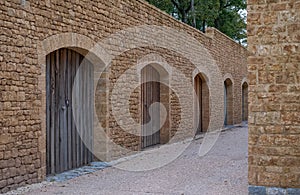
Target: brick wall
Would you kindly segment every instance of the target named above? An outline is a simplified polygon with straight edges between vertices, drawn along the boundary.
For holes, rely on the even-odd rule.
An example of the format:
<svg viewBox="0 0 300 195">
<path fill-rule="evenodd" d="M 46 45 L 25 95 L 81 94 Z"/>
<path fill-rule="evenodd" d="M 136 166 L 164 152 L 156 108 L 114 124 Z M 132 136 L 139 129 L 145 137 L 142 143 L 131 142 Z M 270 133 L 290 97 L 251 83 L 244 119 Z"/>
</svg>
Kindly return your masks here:
<svg viewBox="0 0 300 195">
<path fill-rule="evenodd" d="M 46 111 L 45 72 L 46 56 L 50 53 L 60 48 L 71 48 L 84 55 L 91 50 L 95 56 L 103 56 L 102 50 L 96 47 L 99 42 L 111 54 L 117 54 L 122 51 L 112 62 L 110 67 L 102 73 L 98 84 L 100 89 L 96 93 L 96 110 L 99 114 L 101 124 L 109 136 L 115 143 L 120 144 L 131 150 L 140 150 L 140 138 L 122 131 L 111 111 L 112 105 L 119 105 L 121 100 L 114 100 L 109 98 L 118 79 L 126 70 L 135 65 L 146 55 L 156 54 L 163 58 L 161 65 L 166 63 L 183 74 L 192 86 L 194 77 L 199 73 L 205 78 L 209 86 L 210 101 L 210 121 L 208 129 L 213 130 L 222 128 L 224 119 L 223 109 L 224 81 L 229 78 L 233 84 L 233 123 L 240 123 L 242 119 L 242 84 L 247 81 L 246 58 L 248 54 L 246 49 L 242 47 L 215 29 L 208 29 L 206 34 L 176 20 L 152 6 L 141 0 L 93 1 L 66 0 L 29 1 L 9 0 L 0 2 L 1 33 L 0 38 L 0 119 L 0 192 L 43 180 L 46 175 Z M 193 119 L 193 113 L 189 111 L 180 116 L 183 111 L 179 103 L 178 94 L 171 90 L 162 99 L 169 104 L 169 110 L 168 122 L 164 124 L 164 131 L 171 137 L 177 132 L 180 125 L 188 129 L 193 129 L 193 122 L 181 122 L 182 118 L 188 121 Z M 137 33 L 136 40 L 141 41 L 148 39 L 159 40 L 145 47 L 131 48 L 113 35 L 130 27 L 136 30 L 131 33 Z M 135 122 L 140 122 L 140 89 L 136 88 L 130 95 L 130 113 Z M 107 160 L 121 155 L 117 148 L 111 148 L 104 139 L 101 147 Z M 161 35 L 155 34 L 155 27 L 146 29 L 149 33 L 141 33 L 136 29 L 137 25 L 149 25 L 164 26 Z M 192 94 L 183 93 L 181 103 L 188 107 L 193 105 Z M 184 89 L 178 73 L 177 79 L 169 80 L 171 86 Z M 168 47 L 173 48 L 180 46 L 181 50 L 173 50 L 156 44 L 165 44 L 168 39 Z M 178 133 L 178 139 L 182 139 L 186 136 L 184 131 Z M 125 126 L 130 129 L 132 126 L 125 121 Z M 176 76 L 174 72 L 166 67 L 169 72 Z M 180 32 L 187 33 L 179 37 Z M 168 27 L 169 31 L 163 31 Z"/>
<path fill-rule="evenodd" d="M 248 0 L 248 38 L 249 48 L 253 55 L 248 58 L 249 82 L 249 100 L 250 104 L 249 113 L 249 184 L 255 186 L 261 186 L 285 188 L 300 188 L 300 155 L 299 97 L 300 93 L 299 89 L 300 47 L 299 43 L 300 39 L 300 1 L 268 0 L 261 1 L 255 0 Z M 265 194 L 265 188 L 259 188 L 263 190 Z"/>
</svg>

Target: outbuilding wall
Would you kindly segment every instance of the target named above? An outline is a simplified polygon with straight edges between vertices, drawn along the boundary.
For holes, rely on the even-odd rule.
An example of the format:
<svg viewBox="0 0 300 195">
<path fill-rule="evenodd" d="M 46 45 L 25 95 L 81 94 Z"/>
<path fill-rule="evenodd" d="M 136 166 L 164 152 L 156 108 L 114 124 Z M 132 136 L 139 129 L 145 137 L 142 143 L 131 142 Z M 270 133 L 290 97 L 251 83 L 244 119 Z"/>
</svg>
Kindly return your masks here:
<svg viewBox="0 0 300 195">
<path fill-rule="evenodd" d="M 209 130 L 215 130 L 222 127 L 224 122 L 223 103 L 225 79 L 231 79 L 233 86 L 233 124 L 242 123 L 242 88 L 243 82 L 247 82 L 247 50 L 215 29 L 208 29 L 206 34 L 176 20 L 156 8 L 141 0 L 116 0 L 112 1 L 102 0 L 93 1 L 89 0 L 48 0 L 44 1 L 32 0 L 7 0 L 0 2 L 0 25 L 1 29 L 0 40 L 0 172 L 0 192 L 4 192 L 17 187 L 41 181 L 46 177 L 46 68 L 46 55 L 60 48 L 70 48 L 84 55 L 90 51 L 95 58 L 95 62 L 99 69 L 99 88 L 96 92 L 96 109 L 101 125 L 109 137 L 118 145 L 124 146 L 130 150 L 140 150 L 140 138 L 122 130 L 111 110 L 114 106 L 122 103 L 110 98 L 117 81 L 125 71 L 143 61 L 149 61 L 157 63 L 164 67 L 166 71 L 175 76 L 175 80 L 170 80 L 170 85 L 179 88 L 185 88 L 180 79 L 182 75 L 178 74 L 173 70 L 180 70 L 192 87 L 194 78 L 199 72 L 207 78 L 210 92 L 210 121 Z M 181 114 L 183 105 L 192 106 L 193 93 L 176 94 L 170 90 L 169 99 L 169 122 L 165 124 L 169 130 L 170 135 L 176 134 L 181 122 L 186 129 L 193 129 L 193 122 L 189 122 L 193 117 L 193 112 Z M 140 122 L 141 113 L 139 104 L 140 92 L 138 88 L 130 95 L 130 108 L 131 116 L 136 122 Z M 103 154 L 107 160 L 116 158 L 122 155 L 118 150 L 103 143 Z M 178 134 L 178 139 L 185 139 L 184 131 Z M 133 42 L 142 42 L 138 47 L 131 46 Z M 110 61 L 110 66 L 104 69 L 104 64 Z M 132 128 L 125 120 L 125 126 Z M 114 56 L 111 61 L 106 56 Z M 138 80 L 138 76 L 133 76 L 133 80 Z M 146 56 L 148 60 L 142 59 Z"/>
<path fill-rule="evenodd" d="M 262 1 L 248 0 L 248 37 L 249 49 L 253 54 L 248 59 L 249 81 L 249 180 L 250 187 L 249 190 L 250 194 L 300 194 L 300 127 L 299 108 L 300 56 L 300 2 L 296 0 L 285 1 L 281 0 L 273 1 L 268 0 Z"/>
</svg>

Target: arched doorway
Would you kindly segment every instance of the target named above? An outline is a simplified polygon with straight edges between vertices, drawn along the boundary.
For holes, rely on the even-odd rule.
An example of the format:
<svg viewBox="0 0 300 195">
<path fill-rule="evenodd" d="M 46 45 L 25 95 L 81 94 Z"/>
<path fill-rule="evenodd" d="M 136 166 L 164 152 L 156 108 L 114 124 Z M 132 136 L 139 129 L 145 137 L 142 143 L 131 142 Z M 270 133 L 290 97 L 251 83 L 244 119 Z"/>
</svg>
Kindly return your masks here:
<svg viewBox="0 0 300 195">
<path fill-rule="evenodd" d="M 229 78 L 225 80 L 224 85 L 224 113 L 225 117 L 224 121 L 224 125 L 233 125 L 233 84 L 232 82 Z"/>
<path fill-rule="evenodd" d="M 89 163 L 93 160 L 93 156 L 89 148 L 92 148 L 93 126 L 93 92 L 94 88 L 93 71 L 93 65 L 80 54 L 77 52 L 66 48 L 62 48 L 51 53 L 46 56 L 46 130 L 46 146 L 47 156 L 46 160 L 47 170 L 47 175 L 59 173 L 85 165 Z M 74 119 L 73 114 L 74 111 L 84 113 L 82 117 Z M 73 90 L 79 100 L 73 108 L 73 103 L 74 99 L 72 98 Z M 76 74 L 79 81 L 74 83 Z"/>
<path fill-rule="evenodd" d="M 170 139 L 169 118 L 169 96 L 168 77 L 168 73 L 160 65 L 156 64 L 151 64 L 144 67 L 141 71 L 141 80 L 142 84 L 141 89 L 141 109 L 142 117 L 141 115 L 142 128 L 141 145 L 141 149 L 143 149 L 154 145 L 167 143 Z M 160 106 L 162 105 L 165 107 L 166 113 L 165 119 L 161 114 Z M 161 104 L 156 104 L 160 102 Z"/>
<path fill-rule="evenodd" d="M 244 121 L 248 121 L 248 85 L 245 81 L 242 86 L 242 120 Z"/>
<path fill-rule="evenodd" d="M 199 107 L 197 108 L 195 108 L 195 123 L 197 126 L 196 134 L 200 134 L 202 132 L 206 132 L 208 128 L 209 122 L 209 89 L 206 81 L 204 77 L 200 74 L 198 74 L 194 79 L 194 87 L 196 95 L 196 99 L 197 103 L 195 105 Z"/>
</svg>

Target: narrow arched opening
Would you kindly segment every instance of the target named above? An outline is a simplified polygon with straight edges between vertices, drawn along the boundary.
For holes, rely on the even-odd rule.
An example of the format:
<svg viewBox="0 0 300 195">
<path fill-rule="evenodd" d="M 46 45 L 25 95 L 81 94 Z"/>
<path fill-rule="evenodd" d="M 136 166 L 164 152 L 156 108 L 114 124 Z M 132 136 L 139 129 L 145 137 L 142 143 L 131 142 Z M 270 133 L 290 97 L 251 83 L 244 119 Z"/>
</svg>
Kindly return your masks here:
<svg viewBox="0 0 300 195">
<path fill-rule="evenodd" d="M 93 161 L 93 155 L 91 150 L 93 146 L 93 117 L 94 71 L 94 65 L 80 53 L 72 49 L 66 48 L 62 48 L 52 52 L 46 56 L 46 154 L 46 167 L 47 175 L 56 174 L 86 165 Z M 73 112 L 80 112 L 82 117 L 76 117 Z"/>
<path fill-rule="evenodd" d="M 224 125 L 233 125 L 233 84 L 231 80 L 229 78 L 224 81 L 224 117 L 225 115 L 224 121 Z"/>
<path fill-rule="evenodd" d="M 195 99 L 196 100 L 195 105 L 195 120 L 196 130 L 196 134 L 199 134 L 208 130 L 210 113 L 209 112 L 209 90 L 206 79 L 205 78 L 200 72 L 194 79 L 194 87 L 196 96 Z"/>
<path fill-rule="evenodd" d="M 169 110 L 170 110 L 169 106 L 170 92 L 168 85 L 168 72 L 164 68 L 157 64 L 150 64 L 141 69 L 141 114 L 142 133 L 141 140 L 141 149 L 160 144 L 168 143 L 170 139 L 171 134 L 170 133 Z M 163 113 L 160 106 L 164 106 L 166 113 Z"/>
<path fill-rule="evenodd" d="M 245 81 L 242 86 L 242 120 L 244 121 L 248 121 L 248 85 Z"/>
</svg>

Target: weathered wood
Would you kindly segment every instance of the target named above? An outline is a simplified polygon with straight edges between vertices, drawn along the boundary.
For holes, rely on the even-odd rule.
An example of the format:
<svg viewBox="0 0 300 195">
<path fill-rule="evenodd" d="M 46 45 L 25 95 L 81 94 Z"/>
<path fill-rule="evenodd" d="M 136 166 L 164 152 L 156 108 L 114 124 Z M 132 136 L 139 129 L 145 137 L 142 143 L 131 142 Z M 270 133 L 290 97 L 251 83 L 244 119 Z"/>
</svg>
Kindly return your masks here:
<svg viewBox="0 0 300 195">
<path fill-rule="evenodd" d="M 79 92 L 81 91 L 83 86 L 82 83 L 83 78 L 82 71 L 80 68 L 81 64 L 82 66 L 82 61 L 83 59 L 80 55 L 80 57 L 79 72 L 77 73 L 79 77 L 79 87 L 78 94 L 77 94 L 79 98 L 79 108 L 78 113 L 83 113 L 82 107 L 83 107 L 82 99 L 83 95 L 83 94 Z M 84 162 L 83 155 L 83 150 L 84 150 L 82 141 L 83 129 L 83 119 L 82 114 L 79 118 L 79 136 L 80 134 L 79 140 L 80 150 L 79 161 L 79 166 L 83 165 L 83 160 Z"/>
<path fill-rule="evenodd" d="M 56 75 L 55 71 L 56 63 L 56 58 L 55 53 L 52 53 L 50 57 L 51 62 L 50 65 L 50 82 L 51 84 L 49 93 L 51 94 L 47 95 L 48 99 L 50 97 L 48 106 L 50 107 L 50 120 L 49 127 L 46 128 L 50 130 L 50 147 L 48 146 L 50 149 L 51 154 L 50 155 L 51 160 L 49 161 L 51 168 L 51 173 L 54 173 L 55 171 L 55 125 L 56 127 L 55 119 L 56 99 L 55 87 L 56 87 L 55 77 Z"/>
<path fill-rule="evenodd" d="M 67 110 L 66 108 L 67 114 L 67 148 L 68 160 L 67 158 L 68 164 L 67 168 L 68 170 L 72 168 L 72 134 L 71 136 L 72 128 L 72 112 L 70 104 L 71 95 L 72 87 L 71 83 L 73 82 L 72 79 L 72 53 L 69 49 L 67 52 L 67 63 L 68 67 L 66 69 L 66 104 Z"/>
<path fill-rule="evenodd" d="M 194 82 L 195 88 L 196 97 L 197 104 L 195 104 L 199 107 L 195 108 L 195 111 L 197 111 L 195 121 L 199 122 L 198 123 L 197 130 L 196 129 L 196 134 L 201 134 L 199 133 L 203 132 L 203 106 L 202 104 L 203 92 L 202 88 L 203 82 L 200 76 L 198 74 L 195 78 Z"/>
<path fill-rule="evenodd" d="M 72 51 L 71 52 L 71 72 L 71 89 L 70 100 L 69 105 L 70 103 L 71 119 L 71 132 L 72 142 L 71 146 L 72 152 L 71 151 L 72 159 L 72 167 L 77 167 L 76 164 L 76 148 L 77 130 L 76 125 L 74 121 L 73 110 L 74 110 L 72 106 L 73 104 L 72 91 L 73 93 L 74 81 L 75 77 L 77 68 L 76 63 L 76 53 Z"/>
<path fill-rule="evenodd" d="M 60 67 L 61 71 L 59 71 L 60 73 L 60 88 L 59 92 L 60 112 L 60 119 L 61 117 L 60 124 L 60 156 L 62 160 L 61 167 L 61 171 L 63 171 L 67 170 L 67 110 L 65 102 L 66 98 L 66 71 L 67 67 L 66 60 L 66 49 L 62 49 L 60 55 L 61 53 L 61 62 Z"/>
<path fill-rule="evenodd" d="M 84 57 L 74 51 L 66 49 L 60 49 L 48 55 L 46 61 L 46 68 L 47 74 L 46 79 L 47 83 L 46 87 L 47 99 L 47 119 L 46 123 L 47 125 L 47 140 L 46 138 L 47 146 L 47 174 L 51 174 L 58 173 L 85 165 L 89 163 L 93 160 L 93 155 L 89 149 L 92 144 L 93 128 L 93 97 L 93 65 L 87 60 L 82 68 L 82 72 L 78 72 L 79 82 L 74 87 L 76 94 L 80 101 L 73 107 L 72 93 L 74 80 L 78 69 Z M 78 130 L 75 124 L 75 119 L 73 116 L 73 111 L 77 111 L 84 114 L 81 117 L 77 116 L 76 121 L 78 121 Z M 83 139 L 87 142 L 87 146 L 83 143 Z M 77 130 L 83 131 L 78 134 Z M 80 138 L 80 134 L 84 137 Z"/>
<path fill-rule="evenodd" d="M 82 136 L 82 140 L 83 158 L 83 162 L 85 165 L 87 160 L 86 157 L 86 152 L 87 152 L 85 144 L 87 128 L 86 129 L 87 124 L 86 115 L 87 112 L 86 107 L 87 102 L 86 97 L 87 90 L 86 81 L 87 64 L 85 60 L 83 60 L 82 73 L 81 88 L 83 93 L 82 94 L 82 110 L 84 114 L 83 113 L 82 120 L 82 131 L 83 129 Z"/>
<path fill-rule="evenodd" d="M 79 167 L 80 165 L 80 137 L 79 132 L 80 128 L 79 117 L 80 116 L 76 115 L 76 136 L 77 134 L 76 139 L 76 166 Z M 76 55 L 76 74 L 77 74 L 77 71 L 79 67 L 80 61 L 80 56 Z M 75 82 L 74 85 L 75 85 L 74 90 L 79 91 L 79 86 L 78 82 Z M 79 112 L 79 105 L 77 101 L 75 107 L 76 105 L 75 111 L 78 112 Z M 74 93 L 75 96 L 78 97 L 79 97 L 79 95 Z M 78 75 L 76 75 L 76 77 L 80 76 Z"/>
<path fill-rule="evenodd" d="M 160 102 L 160 83 L 158 82 L 160 78 L 160 76 L 157 70 L 153 67 L 149 65 L 142 70 L 142 82 L 143 82 L 141 90 L 142 90 L 142 114 L 143 112 L 142 120 L 142 124 L 146 124 L 150 122 L 151 121 L 150 125 L 143 126 L 142 133 L 144 135 L 146 135 L 142 137 L 142 148 L 144 148 L 155 145 L 160 143 L 160 130 L 158 130 L 158 129 L 160 125 L 160 113 L 159 108 L 155 108 L 151 110 L 150 111 L 150 107 L 153 103 L 158 102 Z M 153 118 L 150 117 L 152 116 Z"/>
<path fill-rule="evenodd" d="M 51 160 L 51 148 L 48 148 L 52 145 L 50 145 L 51 137 L 50 139 L 51 135 L 50 128 L 47 127 L 50 127 L 50 122 L 51 124 L 50 118 L 51 120 L 50 114 L 51 112 L 50 108 L 50 104 L 51 100 L 50 100 L 46 102 L 46 127 L 47 125 L 46 132 L 46 150 L 50 152 L 47 153 L 46 160 L 48 162 L 52 161 Z M 46 62 L 46 96 L 48 96 L 48 98 L 52 98 L 48 95 L 50 95 L 50 88 L 51 86 L 50 79 L 51 73 L 50 75 L 51 62 L 51 58 L 49 57 L 47 57 Z M 51 163 L 47 163 L 46 168 L 47 173 L 48 175 L 51 170 Z"/>
<path fill-rule="evenodd" d="M 55 94 L 55 108 L 53 112 L 54 112 L 55 122 L 55 126 L 53 130 L 54 130 L 55 138 L 54 142 L 55 146 L 55 171 L 56 173 L 60 172 L 60 142 L 59 144 L 60 136 L 60 130 L 59 126 L 60 120 L 59 112 L 58 112 L 60 108 L 59 107 L 59 95 L 58 91 L 59 87 L 59 78 L 58 73 L 59 75 L 59 69 L 60 59 L 59 50 L 57 50 L 56 53 L 56 61 L 54 70 L 55 72 L 55 88 L 53 89 Z"/>
<path fill-rule="evenodd" d="M 90 109 L 89 115 L 90 123 L 89 121 L 90 127 L 90 145 L 89 158 L 89 162 L 92 162 L 93 160 L 93 152 L 94 148 L 93 147 L 94 133 L 93 129 L 94 129 L 94 95 L 94 67 L 92 63 L 90 63 L 90 69 L 89 73 L 90 83 L 90 91 L 89 89 L 90 96 L 89 111 Z"/>
</svg>

